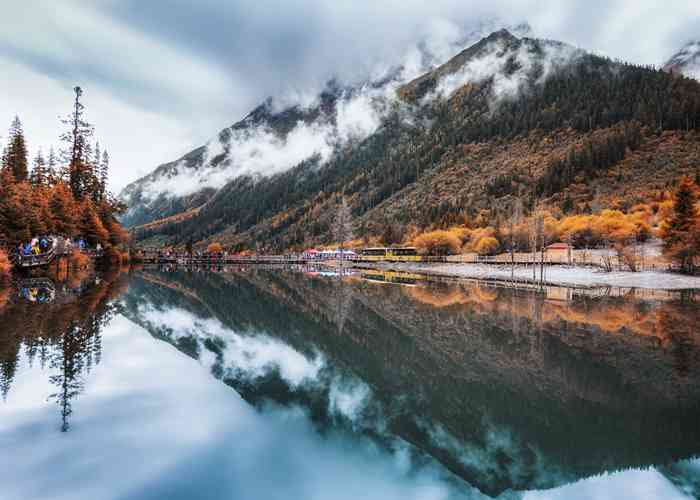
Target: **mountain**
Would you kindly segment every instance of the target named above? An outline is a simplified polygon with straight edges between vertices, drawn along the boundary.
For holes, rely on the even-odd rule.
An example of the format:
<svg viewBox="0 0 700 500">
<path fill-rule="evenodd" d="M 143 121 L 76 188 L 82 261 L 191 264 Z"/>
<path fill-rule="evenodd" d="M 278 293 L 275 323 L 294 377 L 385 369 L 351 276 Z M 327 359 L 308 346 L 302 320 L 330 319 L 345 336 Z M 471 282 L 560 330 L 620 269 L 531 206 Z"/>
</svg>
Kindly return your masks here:
<svg viewBox="0 0 700 500">
<path fill-rule="evenodd" d="M 228 179 L 241 175 L 262 175 L 272 173 L 279 168 L 284 168 L 306 158 L 305 145 L 310 152 L 309 157 L 322 148 L 327 137 L 320 137 L 315 144 L 312 137 L 314 129 L 332 125 L 337 101 L 352 90 L 340 88 L 335 82 L 330 82 L 327 88 L 309 108 L 293 107 L 276 112 L 271 99 L 257 107 L 242 120 L 223 130 L 205 145 L 193 150 L 177 160 L 160 166 L 150 174 L 128 185 L 119 196 L 128 204 L 129 210 L 122 221 L 127 225 L 139 225 L 204 205 Z M 284 144 L 289 144 L 300 152 L 295 158 L 283 157 Z"/>
<path fill-rule="evenodd" d="M 669 72 L 682 74 L 688 77 L 700 80 L 700 40 L 687 43 L 682 49 L 669 59 L 664 66 L 664 70 Z"/>
<path fill-rule="evenodd" d="M 326 242 L 339 197 L 346 196 L 352 209 L 358 235 L 382 235 L 387 242 L 411 226 L 438 226 L 484 215 L 501 221 L 517 197 L 529 210 L 538 205 L 557 211 L 566 203 L 584 211 L 596 202 L 616 202 L 623 208 L 644 200 L 652 189 L 664 190 L 680 175 L 700 166 L 700 83 L 674 77 L 666 72 L 604 59 L 560 42 L 516 36 L 502 29 L 471 45 L 450 60 L 411 80 L 399 69 L 383 80 L 352 87 L 333 86 L 309 106 L 277 110 L 271 100 L 205 146 L 128 187 L 121 196 L 131 207 L 124 221 L 132 225 L 137 238 L 146 243 L 184 244 L 187 240 L 279 248 Z"/>
</svg>

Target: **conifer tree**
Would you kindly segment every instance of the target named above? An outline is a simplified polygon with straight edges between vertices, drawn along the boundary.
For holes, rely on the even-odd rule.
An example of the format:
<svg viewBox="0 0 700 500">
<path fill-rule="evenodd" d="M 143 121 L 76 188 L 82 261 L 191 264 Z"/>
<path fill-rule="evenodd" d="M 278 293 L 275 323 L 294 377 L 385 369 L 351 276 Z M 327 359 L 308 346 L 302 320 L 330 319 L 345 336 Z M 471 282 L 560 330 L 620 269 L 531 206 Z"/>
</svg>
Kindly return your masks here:
<svg viewBox="0 0 700 500">
<path fill-rule="evenodd" d="M 75 96 L 73 111 L 70 116 L 62 120 L 63 124 L 69 126 L 70 130 L 61 135 L 61 140 L 66 143 L 66 147 L 63 151 L 63 158 L 67 165 L 67 180 L 75 199 L 82 199 L 87 193 L 90 182 L 90 170 L 86 160 L 90 159 L 85 155 L 89 150 L 89 139 L 94 133 L 93 127 L 85 119 L 84 105 L 81 103 L 82 89 L 77 86 L 74 88 Z"/>
<path fill-rule="evenodd" d="M 128 242 L 129 238 L 129 233 L 119 223 L 114 216 L 114 212 L 109 203 L 105 199 L 98 205 L 98 215 L 104 227 L 107 231 L 109 235 L 109 243 L 113 246 L 117 246 Z"/>
<path fill-rule="evenodd" d="M 102 197 L 104 198 L 107 192 L 107 184 L 109 172 L 109 153 L 105 150 L 102 154 L 100 165 L 99 175 L 100 179 L 100 185 Z"/>
<path fill-rule="evenodd" d="M 59 180 L 59 173 L 57 169 L 57 160 L 53 146 L 49 149 L 49 155 L 47 161 L 47 166 L 46 170 L 47 180 L 48 185 L 52 186 L 56 184 Z"/>
<path fill-rule="evenodd" d="M 99 171 L 101 160 L 101 150 L 99 142 L 100 141 L 96 141 L 93 154 L 92 163 L 94 166 L 95 173 L 99 176 Z"/>
<path fill-rule="evenodd" d="M 69 188 L 63 181 L 59 181 L 53 189 L 49 203 L 49 207 L 53 216 L 53 224 L 55 232 L 60 235 L 69 236 L 74 236 L 77 232 L 78 212 L 71 192 Z"/>
<path fill-rule="evenodd" d="M 39 149 L 35 158 L 33 166 L 30 177 L 30 181 L 33 186 L 38 187 L 44 186 L 48 184 L 47 175 L 47 171 L 46 162 L 43 156 L 41 149 Z"/>
<path fill-rule="evenodd" d="M 99 217 L 92 203 L 88 200 L 82 203 L 81 212 L 81 217 L 79 221 L 79 229 L 84 238 L 93 246 L 100 242 L 104 246 L 109 245 L 109 234 Z"/>
<path fill-rule="evenodd" d="M 27 180 L 28 172 L 28 165 L 26 144 L 20 119 L 16 116 L 11 125 L 6 150 L 4 157 L 4 167 L 9 169 L 12 173 L 15 180 L 19 182 Z"/>
<path fill-rule="evenodd" d="M 693 273 L 695 266 L 695 259 L 700 255 L 699 240 L 697 233 L 700 225 L 698 221 L 699 215 L 696 205 L 698 201 L 698 187 L 690 177 L 686 176 L 682 178 L 674 197 L 673 213 L 661 226 L 661 235 L 664 241 L 664 253 L 679 264 L 680 269 L 685 272 Z"/>
</svg>

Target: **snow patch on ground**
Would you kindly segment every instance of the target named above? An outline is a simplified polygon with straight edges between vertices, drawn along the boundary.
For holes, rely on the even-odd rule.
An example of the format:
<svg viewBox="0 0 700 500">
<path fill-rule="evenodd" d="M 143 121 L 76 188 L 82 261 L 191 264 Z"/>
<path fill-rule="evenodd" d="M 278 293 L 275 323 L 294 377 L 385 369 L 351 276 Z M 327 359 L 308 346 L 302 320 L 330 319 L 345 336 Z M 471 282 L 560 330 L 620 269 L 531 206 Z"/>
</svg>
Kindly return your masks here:
<svg viewBox="0 0 700 500">
<path fill-rule="evenodd" d="M 604 272 L 599 269 L 569 266 L 547 266 L 544 273 L 544 281 L 550 284 L 569 286 L 604 287 L 608 286 L 628 288 L 662 289 L 667 290 L 700 289 L 700 277 L 687 276 L 675 273 L 656 271 L 628 272 L 630 271 Z M 506 281 L 511 279 L 511 268 L 506 265 L 473 264 L 453 263 L 427 264 L 400 263 L 396 264 L 380 264 L 376 267 L 423 273 L 444 276 L 451 276 L 463 278 Z M 532 267 L 519 266 L 514 269 L 513 276 L 517 281 L 533 280 L 533 272 Z M 536 274 L 539 281 L 539 267 Z"/>
</svg>

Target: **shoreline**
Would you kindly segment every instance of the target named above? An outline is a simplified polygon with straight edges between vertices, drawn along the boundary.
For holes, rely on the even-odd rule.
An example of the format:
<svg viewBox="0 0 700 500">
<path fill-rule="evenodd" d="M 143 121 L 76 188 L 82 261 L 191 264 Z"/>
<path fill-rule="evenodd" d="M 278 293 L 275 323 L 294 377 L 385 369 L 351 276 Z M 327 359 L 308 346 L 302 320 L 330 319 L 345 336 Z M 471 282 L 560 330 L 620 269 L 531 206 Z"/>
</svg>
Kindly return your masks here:
<svg viewBox="0 0 700 500">
<path fill-rule="evenodd" d="M 383 271 L 411 272 L 436 277 L 533 285 L 555 286 L 584 289 L 608 288 L 612 287 L 623 288 L 638 288 L 656 290 L 700 290 L 700 276 L 690 276 L 674 273 L 658 271 L 642 271 L 638 272 L 624 271 L 605 272 L 595 268 L 586 267 L 555 265 L 545 266 L 544 280 L 532 279 L 532 266 L 516 266 L 512 278 L 510 265 L 455 263 L 422 263 L 386 262 L 352 263 L 355 269 L 373 269 Z"/>
</svg>

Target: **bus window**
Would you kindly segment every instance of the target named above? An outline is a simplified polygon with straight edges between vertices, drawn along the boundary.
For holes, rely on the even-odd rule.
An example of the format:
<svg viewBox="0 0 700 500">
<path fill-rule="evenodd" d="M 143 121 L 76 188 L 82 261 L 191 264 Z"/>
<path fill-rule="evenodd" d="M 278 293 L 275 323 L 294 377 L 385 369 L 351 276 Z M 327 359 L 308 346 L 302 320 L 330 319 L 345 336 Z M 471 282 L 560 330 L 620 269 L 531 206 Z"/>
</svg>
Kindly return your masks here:
<svg viewBox="0 0 700 500">
<path fill-rule="evenodd" d="M 369 248 L 362 251 L 362 255 L 367 256 L 385 256 L 386 254 L 386 249 L 384 248 Z"/>
</svg>

